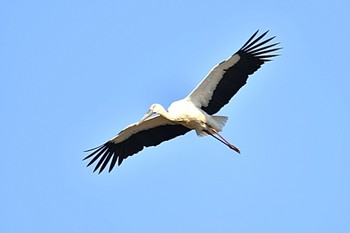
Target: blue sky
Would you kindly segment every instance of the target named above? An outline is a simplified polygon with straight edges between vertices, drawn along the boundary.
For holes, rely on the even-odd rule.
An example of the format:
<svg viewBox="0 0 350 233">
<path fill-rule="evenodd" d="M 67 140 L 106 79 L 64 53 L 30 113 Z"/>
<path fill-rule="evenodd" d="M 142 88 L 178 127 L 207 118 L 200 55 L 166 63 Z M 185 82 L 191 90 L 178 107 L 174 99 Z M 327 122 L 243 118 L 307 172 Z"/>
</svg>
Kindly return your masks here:
<svg viewBox="0 0 350 233">
<path fill-rule="evenodd" d="M 5 1 L 0 2 L 1 50 L 0 54 L 1 156 L 0 232 L 270 232 L 350 232 L 350 227 L 350 147 L 349 140 L 350 80 L 348 70 L 350 33 L 347 1 L 126 1 Z M 198 138 L 194 132 L 146 150 L 128 159 L 111 173 L 96 174 L 81 161 L 84 156 L 83 150 L 96 146 L 111 138 L 127 125 L 140 119 L 152 103 L 159 103 L 167 107 L 172 101 L 183 98 L 196 86 L 212 67 L 236 52 L 256 29 L 269 30 L 283 46 L 282 55 L 264 66 L 248 80 L 247 84 L 219 114 L 230 116 L 222 134 L 242 151 L 242 155 L 238 155 L 212 138 Z"/>
</svg>

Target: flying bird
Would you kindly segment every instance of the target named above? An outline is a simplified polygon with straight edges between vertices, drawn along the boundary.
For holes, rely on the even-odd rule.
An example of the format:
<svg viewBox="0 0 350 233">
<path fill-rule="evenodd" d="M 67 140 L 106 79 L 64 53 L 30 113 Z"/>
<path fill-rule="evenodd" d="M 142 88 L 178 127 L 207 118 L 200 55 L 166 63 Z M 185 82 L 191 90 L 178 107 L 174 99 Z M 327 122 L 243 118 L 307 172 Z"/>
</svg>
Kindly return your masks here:
<svg viewBox="0 0 350 233">
<path fill-rule="evenodd" d="M 279 56 L 271 52 L 279 50 L 278 43 L 268 43 L 276 37 L 264 38 L 268 32 L 267 31 L 258 36 L 257 30 L 238 51 L 226 60 L 215 66 L 209 73 L 189 95 L 183 99 L 173 102 L 167 110 L 159 104 L 153 104 L 141 120 L 128 126 L 119 132 L 116 136 L 100 146 L 86 151 L 91 153 L 82 160 L 91 159 L 87 165 L 90 166 L 96 162 L 94 172 L 98 170 L 100 174 L 106 167 L 109 163 L 109 171 L 110 173 L 116 164 L 121 165 L 124 159 L 137 153 L 146 147 L 155 146 L 163 142 L 185 134 L 191 130 L 195 130 L 198 136 L 203 136 L 210 135 L 238 153 L 240 153 L 239 149 L 230 143 L 219 133 L 224 126 L 228 118 L 225 116 L 214 115 L 225 105 L 226 105 L 242 86 L 244 86 L 249 76 L 261 67 L 265 62 L 270 61 L 272 57 Z M 158 115 L 151 117 L 154 114 Z"/>
</svg>

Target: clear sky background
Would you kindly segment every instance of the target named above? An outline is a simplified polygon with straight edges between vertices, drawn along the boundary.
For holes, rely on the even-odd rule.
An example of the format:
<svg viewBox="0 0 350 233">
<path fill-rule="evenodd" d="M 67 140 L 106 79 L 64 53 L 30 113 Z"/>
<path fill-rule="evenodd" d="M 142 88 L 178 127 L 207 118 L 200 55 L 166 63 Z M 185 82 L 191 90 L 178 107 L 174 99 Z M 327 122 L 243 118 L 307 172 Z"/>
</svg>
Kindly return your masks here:
<svg viewBox="0 0 350 233">
<path fill-rule="evenodd" d="M 1 107 L 0 232 L 225 232 L 333 232 L 350 232 L 350 96 L 349 56 L 350 26 L 348 1 L 234 1 L 230 0 L 200 1 L 73 1 L 69 0 L 45 1 L 5 1 L 0 1 L 0 99 Z M 262 67 L 219 114 L 230 116 L 222 134 L 242 151 L 242 155 L 238 155 L 212 138 L 198 138 L 194 132 L 152 148 L 148 148 L 128 159 L 111 173 L 96 174 L 82 162 L 85 150 L 99 145 L 112 137 L 127 125 L 140 119 L 152 103 L 160 103 L 166 107 L 173 101 L 185 97 L 215 65 L 235 53 L 257 29 L 269 30 L 283 46 L 282 55 Z"/>
</svg>

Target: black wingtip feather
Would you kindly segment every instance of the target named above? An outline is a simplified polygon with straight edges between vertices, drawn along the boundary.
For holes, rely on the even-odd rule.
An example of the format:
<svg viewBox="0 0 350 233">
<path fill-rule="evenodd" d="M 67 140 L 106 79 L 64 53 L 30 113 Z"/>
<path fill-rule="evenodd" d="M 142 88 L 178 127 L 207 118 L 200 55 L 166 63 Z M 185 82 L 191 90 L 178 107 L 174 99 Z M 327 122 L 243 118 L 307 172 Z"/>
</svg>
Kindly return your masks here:
<svg viewBox="0 0 350 233">
<path fill-rule="evenodd" d="M 112 156 L 112 160 L 109 168 L 109 172 L 111 172 L 113 169 L 115 165 L 117 160 L 117 156 Z"/>
<path fill-rule="evenodd" d="M 91 155 L 95 155 L 87 165 L 87 167 L 94 163 L 97 159 L 99 159 L 101 155 L 105 155 L 104 154 L 107 149 L 106 147 L 102 147 L 100 148 L 99 148 L 94 152 L 90 155 L 93 156 Z"/>
<path fill-rule="evenodd" d="M 267 31 L 265 32 L 259 36 L 254 40 L 253 40 L 258 31 L 257 32 L 253 34 L 253 35 L 245 44 L 240 50 L 246 50 L 248 49 L 261 39 L 270 31 Z M 266 43 L 264 40 L 263 43 Z M 252 40 L 254 41 L 251 41 Z"/>
<path fill-rule="evenodd" d="M 270 54 L 283 48 L 279 47 L 275 47 L 280 44 L 279 42 L 270 44 L 267 44 L 275 38 L 275 36 L 273 36 L 260 42 L 259 41 L 270 31 L 266 31 L 256 38 L 255 37 L 258 33 L 254 33 L 253 35 L 238 52 L 239 54 L 243 53 L 247 55 L 248 56 L 252 56 L 264 63 L 265 62 L 270 61 L 272 60 L 267 58 L 270 58 L 275 57 L 280 55 L 274 54 Z"/>
<path fill-rule="evenodd" d="M 83 151 L 85 152 L 89 152 L 95 150 L 104 146 L 104 144 L 99 146 Z M 88 156 L 83 159 L 84 161 Z"/>
<path fill-rule="evenodd" d="M 259 30 L 257 30 L 247 41 L 241 48 L 240 50 L 241 50 L 248 45 L 253 38 L 258 34 Z"/>
<path fill-rule="evenodd" d="M 281 44 L 279 43 L 275 43 L 273 44 L 272 44 L 262 47 L 257 48 L 249 51 L 250 53 L 255 54 L 257 52 L 263 51 L 276 46 L 277 45 Z M 276 48 L 276 50 L 278 50 L 281 48 Z"/>
<path fill-rule="evenodd" d="M 245 49 L 245 51 L 252 53 L 254 51 L 256 50 L 254 49 L 258 50 L 262 50 L 269 46 L 271 47 L 271 45 L 266 46 L 264 47 L 260 47 L 263 45 L 269 42 L 276 37 L 272 37 L 270 38 L 265 40 L 250 47 L 248 48 L 250 49 Z"/>
</svg>

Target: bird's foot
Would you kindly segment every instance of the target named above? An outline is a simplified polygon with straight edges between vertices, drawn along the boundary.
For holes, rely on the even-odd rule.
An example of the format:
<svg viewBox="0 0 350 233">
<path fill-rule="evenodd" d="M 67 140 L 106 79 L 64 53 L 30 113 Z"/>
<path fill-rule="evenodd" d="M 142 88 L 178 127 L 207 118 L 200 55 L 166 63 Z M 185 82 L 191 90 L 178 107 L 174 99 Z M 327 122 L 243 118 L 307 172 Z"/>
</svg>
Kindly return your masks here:
<svg viewBox="0 0 350 233">
<path fill-rule="evenodd" d="M 227 144 L 228 147 L 235 151 L 239 154 L 240 154 L 240 150 L 238 148 L 231 144 Z"/>
</svg>

